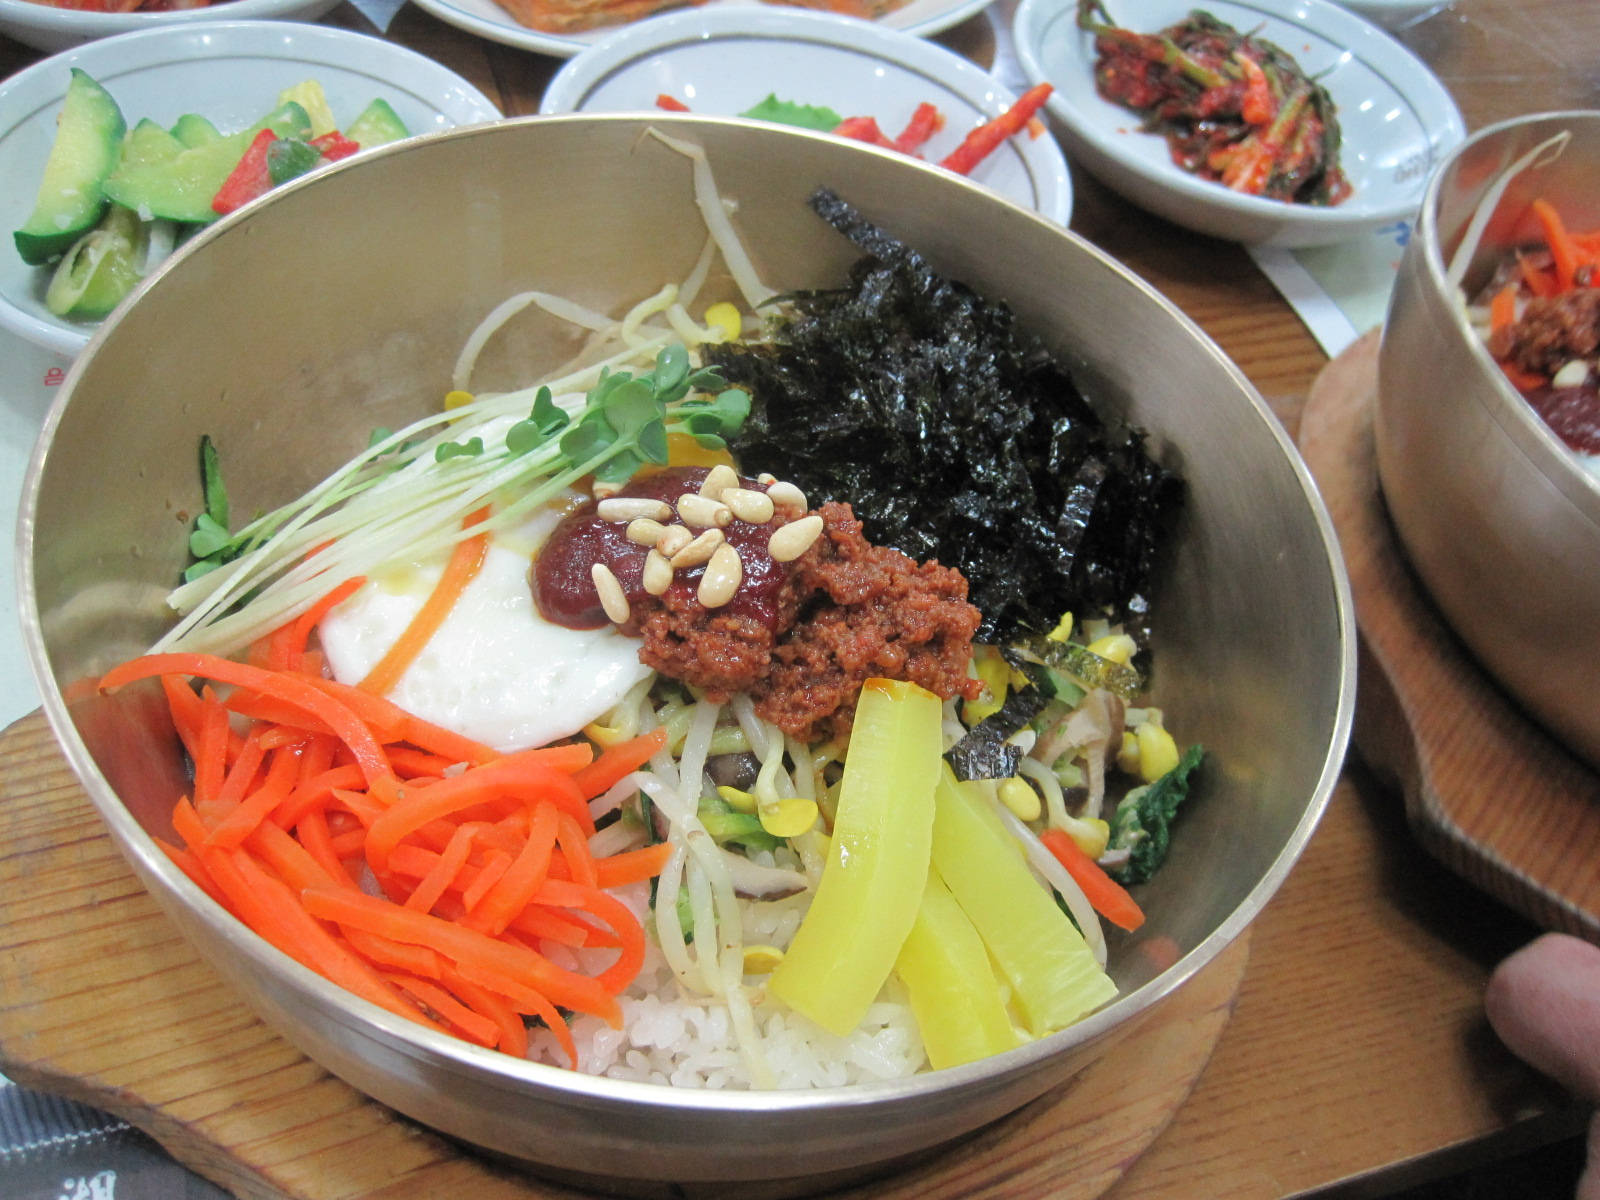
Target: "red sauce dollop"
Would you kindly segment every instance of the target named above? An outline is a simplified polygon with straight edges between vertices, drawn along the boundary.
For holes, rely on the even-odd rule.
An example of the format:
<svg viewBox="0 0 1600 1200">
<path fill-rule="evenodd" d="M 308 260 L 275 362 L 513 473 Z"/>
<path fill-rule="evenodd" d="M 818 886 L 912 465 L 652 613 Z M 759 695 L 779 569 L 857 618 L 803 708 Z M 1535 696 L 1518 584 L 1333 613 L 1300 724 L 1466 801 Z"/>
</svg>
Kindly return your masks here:
<svg viewBox="0 0 1600 1200">
<path fill-rule="evenodd" d="M 592 580 L 591 568 L 596 561 L 606 564 L 617 577 L 631 606 L 637 608 L 656 599 L 644 591 L 642 576 L 648 547 L 637 545 L 626 538 L 627 523 L 600 519 L 597 502 L 590 500 L 562 519 L 534 560 L 530 581 L 535 603 L 544 619 L 570 629 L 597 629 L 609 623 Z M 717 612 L 754 619 L 770 630 L 778 624 L 778 595 L 789 569 L 771 558 L 767 544 L 778 523 L 755 525 L 735 519 L 722 529 L 725 539 L 740 555 L 744 578 L 732 599 Z M 705 467 L 667 469 L 633 479 L 618 495 L 659 499 L 673 506 L 682 494 L 697 492 L 709 471 Z M 694 597 L 704 566 L 676 570 L 669 595 Z M 741 478 L 740 487 L 764 491 L 765 487 L 757 481 Z M 682 524 L 675 514 L 662 524 Z"/>
</svg>

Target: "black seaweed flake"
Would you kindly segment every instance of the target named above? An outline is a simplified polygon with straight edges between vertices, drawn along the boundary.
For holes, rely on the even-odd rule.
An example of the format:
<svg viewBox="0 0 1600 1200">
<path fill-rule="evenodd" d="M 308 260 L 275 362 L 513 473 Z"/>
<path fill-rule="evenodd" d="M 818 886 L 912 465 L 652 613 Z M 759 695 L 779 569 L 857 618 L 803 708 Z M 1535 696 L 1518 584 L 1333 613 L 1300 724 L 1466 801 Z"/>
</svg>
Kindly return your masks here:
<svg viewBox="0 0 1600 1200">
<path fill-rule="evenodd" d="M 792 312 L 774 328 L 773 344 L 707 347 L 707 356 L 730 381 L 753 392 L 752 412 L 732 446 L 743 461 L 798 483 L 813 499 L 849 500 L 872 541 L 959 568 L 969 580 L 970 598 L 983 614 L 982 639 L 1001 643 L 1050 630 L 1068 610 L 1083 615 L 1107 612 L 1142 629 L 1156 542 L 1178 501 L 1182 484 L 1147 456 L 1139 431 L 1110 431 L 1042 345 L 1018 330 L 1011 310 L 935 273 L 920 255 L 865 219 L 832 192 L 822 188 L 810 200 L 814 210 L 864 251 L 846 288 L 786 296 Z"/>
</svg>

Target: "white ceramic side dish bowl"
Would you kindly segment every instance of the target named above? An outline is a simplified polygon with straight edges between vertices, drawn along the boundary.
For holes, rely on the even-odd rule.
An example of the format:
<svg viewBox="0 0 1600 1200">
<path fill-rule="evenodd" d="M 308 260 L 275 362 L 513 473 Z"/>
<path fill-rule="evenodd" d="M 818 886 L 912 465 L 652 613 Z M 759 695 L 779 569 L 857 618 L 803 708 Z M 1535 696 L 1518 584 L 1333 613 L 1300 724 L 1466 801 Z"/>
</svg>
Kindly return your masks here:
<svg viewBox="0 0 1600 1200">
<path fill-rule="evenodd" d="M 896 30 L 850 18 L 770 7 L 726 6 L 693 9 L 640 22 L 570 60 L 553 78 L 543 98 L 541 112 L 656 112 L 656 96 L 666 94 L 700 115 L 736 116 L 771 94 L 785 101 L 830 107 L 844 117 L 873 116 L 886 135 L 893 138 L 923 101 L 937 105 L 947 123 L 924 147 L 919 156 L 934 163 L 959 145 L 969 130 L 1006 110 L 1017 98 L 985 72 L 945 48 Z M 1047 132 L 1010 138 L 969 173 L 972 179 L 1065 226 L 1071 217 L 1071 177 L 1059 146 Z"/>
<path fill-rule="evenodd" d="M 1324 85 L 1335 102 L 1343 136 L 1342 165 L 1354 190 L 1347 200 L 1330 207 L 1289 204 L 1234 192 L 1192 175 L 1173 164 L 1164 136 L 1141 131 L 1138 114 L 1099 97 L 1094 81 L 1095 37 L 1076 26 L 1076 0 L 1021 0 L 1013 26 L 1018 59 L 1027 78 L 1056 86 L 1048 106 L 1059 122 L 1068 153 L 1105 184 L 1147 210 L 1196 232 L 1249 244 L 1295 247 L 1340 242 L 1415 215 L 1431 168 L 1465 136 L 1465 125 L 1448 91 L 1419 59 L 1379 29 L 1328 0 L 1301 0 L 1291 7 L 1271 0 L 1218 0 L 1203 6 L 1211 15 L 1242 32 L 1256 32 L 1294 56 L 1301 68 Z M 1153 33 L 1183 19 L 1195 5 L 1186 0 L 1115 1 L 1109 6 L 1113 20 L 1139 33 Z"/>
<path fill-rule="evenodd" d="M 287 22 L 210 22 L 157 28 L 93 42 L 42 61 L 0 83 L 0 178 L 11 184 L 0 193 L 0 228 L 10 232 L 26 222 L 53 139 L 71 68 L 87 71 L 116 99 L 130 128 L 143 116 L 168 125 L 186 112 L 200 112 L 225 132 L 248 127 L 272 107 L 281 90 L 312 78 L 321 83 L 337 119 L 350 120 L 374 97 L 385 97 L 413 135 L 500 118 L 500 112 L 488 98 L 455 73 L 404 47 L 345 30 Z M 83 348 L 99 323 L 56 317 L 43 303 L 51 269 L 27 266 L 8 243 L 0 252 L 0 326 L 35 344 L 69 357 Z"/>
<path fill-rule="evenodd" d="M 58 8 L 28 0 L 0 0 L 0 32 L 35 48 L 52 52 L 97 39 L 165 27 L 187 27 L 219 20 L 261 20 L 314 21 L 337 5 L 340 0 L 232 0 L 212 6 L 166 11 L 115 13 Z"/>
</svg>

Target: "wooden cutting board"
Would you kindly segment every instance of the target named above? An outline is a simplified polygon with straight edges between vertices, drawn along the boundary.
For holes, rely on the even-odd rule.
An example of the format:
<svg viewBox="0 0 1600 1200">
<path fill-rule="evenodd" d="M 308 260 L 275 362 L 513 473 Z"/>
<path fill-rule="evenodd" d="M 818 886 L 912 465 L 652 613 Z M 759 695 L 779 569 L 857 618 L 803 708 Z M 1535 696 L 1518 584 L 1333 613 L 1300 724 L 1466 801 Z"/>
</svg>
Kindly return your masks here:
<svg viewBox="0 0 1600 1200">
<path fill-rule="evenodd" d="M 1600 775 L 1565 750 L 1513 704 L 1457 640 L 1409 567 L 1382 501 L 1376 470 L 1372 417 L 1377 378 L 1378 333 L 1372 332 L 1338 357 L 1318 376 L 1301 414 L 1298 441 L 1337 528 L 1354 593 L 1363 654 L 1354 747 L 1371 766 L 1393 778 L 1404 795 L 1409 822 L 1421 843 L 1447 866 L 1544 927 L 1600 940 Z"/>
<path fill-rule="evenodd" d="M 153 1136 L 178 1159 L 240 1197 L 256 1200 L 551 1200 L 580 1194 L 492 1163 L 394 1113 L 324 1072 L 255 1018 L 180 936 L 127 867 L 59 752 L 42 716 L 35 712 L 0 735 L 0 1071 L 21 1084 L 110 1110 Z M 1243 937 L 1070 1084 L 892 1179 L 839 1193 L 857 1200 L 929 1200 L 1048 1195 L 1058 1200 L 1092 1200 L 1110 1187 L 1163 1130 L 1194 1085 L 1229 1020 L 1249 955 Z"/>
</svg>

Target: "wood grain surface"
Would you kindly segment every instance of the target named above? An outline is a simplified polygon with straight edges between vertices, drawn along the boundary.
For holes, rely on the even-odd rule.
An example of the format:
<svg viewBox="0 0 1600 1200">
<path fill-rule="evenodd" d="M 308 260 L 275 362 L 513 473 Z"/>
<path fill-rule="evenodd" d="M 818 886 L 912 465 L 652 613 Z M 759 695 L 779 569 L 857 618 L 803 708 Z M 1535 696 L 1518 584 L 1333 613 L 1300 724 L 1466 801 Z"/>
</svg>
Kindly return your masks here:
<svg viewBox="0 0 1600 1200">
<path fill-rule="evenodd" d="M 1379 340 L 1375 332 L 1353 345 L 1320 375 L 1301 414 L 1300 445 L 1334 519 L 1349 572 L 1366 659 L 1362 676 L 1363 714 L 1354 741 L 1367 761 L 1397 781 L 1418 839 L 1450 867 L 1542 925 L 1600 941 L 1600 777 L 1517 709 L 1456 639 L 1411 570 L 1384 508 L 1376 476 L 1372 426 Z"/>
<path fill-rule="evenodd" d="M 200 961 L 125 865 L 37 712 L 0 735 L 0 1071 L 19 1083 L 100 1107 L 143 1129 L 186 1164 L 237 1195 L 255 1200 L 419 1200 L 460 1196 L 480 1200 L 534 1200 L 582 1194 L 489 1162 L 377 1104 L 319 1068 L 251 1015 L 219 976 Z M 1227 1024 L 1248 958 L 1248 939 L 1243 937 L 1071 1083 L 957 1145 L 885 1180 L 841 1193 L 860 1200 L 1048 1195 L 1065 1200 L 1094 1200 L 1150 1145 L 1185 1100 Z M 685 1193 L 733 1195 L 741 1190 L 722 1188 Z"/>
</svg>

